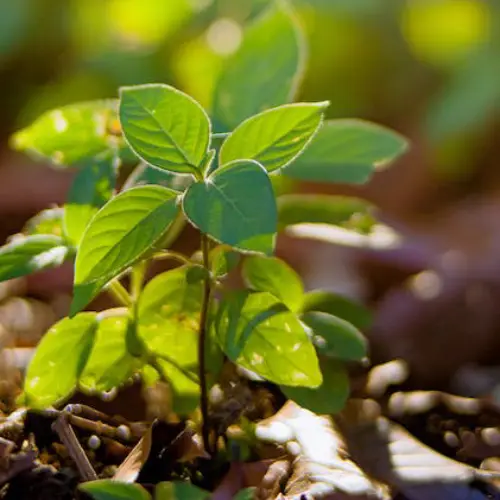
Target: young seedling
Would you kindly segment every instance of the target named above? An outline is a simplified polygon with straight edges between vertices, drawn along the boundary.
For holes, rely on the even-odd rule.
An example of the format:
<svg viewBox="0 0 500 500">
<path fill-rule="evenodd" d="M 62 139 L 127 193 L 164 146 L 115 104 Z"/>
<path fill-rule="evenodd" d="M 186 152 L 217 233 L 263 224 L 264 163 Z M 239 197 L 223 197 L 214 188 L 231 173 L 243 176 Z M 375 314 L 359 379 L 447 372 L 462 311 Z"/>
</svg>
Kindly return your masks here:
<svg viewBox="0 0 500 500">
<path fill-rule="evenodd" d="M 357 120 L 324 120 L 328 102 L 291 103 L 304 65 L 304 48 L 299 29 L 285 2 L 276 2 L 246 30 L 242 45 L 221 74 L 210 116 L 194 99 L 170 85 L 158 84 L 120 88 L 119 99 L 71 105 L 47 113 L 13 137 L 14 146 L 63 166 L 77 167 L 77 173 L 64 208 L 43 212 L 23 232 L 0 249 L 0 280 L 7 280 L 75 259 L 74 288 L 70 316 L 55 324 L 42 339 L 27 370 L 22 401 L 33 409 L 62 404 L 77 389 L 91 393 L 111 393 L 138 374 L 147 386 L 159 379 L 167 381 L 173 392 L 173 411 L 185 417 L 201 408 L 201 428 L 206 450 L 213 452 L 207 394 L 226 359 L 279 386 L 286 396 L 317 413 L 339 412 L 348 397 L 349 385 L 343 361 L 360 360 L 367 355 L 366 343 L 358 328 L 365 327 L 366 314 L 361 308 L 327 291 L 306 292 L 297 273 L 281 260 L 273 256 L 278 229 L 303 222 L 343 224 L 367 208 L 360 200 L 275 194 L 276 182 L 284 178 L 363 184 L 378 165 L 385 164 L 405 151 L 407 141 L 387 129 Z M 192 256 L 178 253 L 171 248 L 187 223 L 199 231 L 200 252 Z M 115 297 L 117 307 L 103 312 L 81 312 L 103 290 Z M 145 283 L 146 270 L 153 260 L 168 258 L 179 265 Z M 227 291 L 224 278 L 241 259 L 245 290 Z M 116 190 L 117 171 L 133 159 L 138 164 L 120 191 Z M 265 54 L 259 50 L 265 37 L 278 40 Z M 121 281 L 124 276 L 130 277 L 128 290 Z"/>
</svg>

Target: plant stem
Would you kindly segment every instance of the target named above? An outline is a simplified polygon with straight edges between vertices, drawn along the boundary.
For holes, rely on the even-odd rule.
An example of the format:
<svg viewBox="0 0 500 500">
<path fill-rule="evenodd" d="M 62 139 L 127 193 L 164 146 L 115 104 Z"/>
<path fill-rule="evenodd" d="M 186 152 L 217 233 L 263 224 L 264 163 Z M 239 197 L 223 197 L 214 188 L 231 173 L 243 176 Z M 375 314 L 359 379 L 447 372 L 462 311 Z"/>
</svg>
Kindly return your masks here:
<svg viewBox="0 0 500 500">
<path fill-rule="evenodd" d="M 119 304 L 123 306 L 128 307 L 132 304 L 132 299 L 127 291 L 119 281 L 116 279 L 111 281 L 108 286 L 106 290 L 112 295 Z"/>
<path fill-rule="evenodd" d="M 208 314 L 210 301 L 211 287 L 211 283 L 208 275 L 204 281 L 202 304 L 200 319 L 198 346 L 199 379 L 200 387 L 200 404 L 202 416 L 202 435 L 204 447 L 208 454 L 212 455 L 210 439 L 210 428 L 208 416 L 208 394 L 206 376 L 205 355 Z M 201 234 L 201 245 L 203 257 L 203 265 L 209 271 L 209 242 L 206 235 Z"/>
<path fill-rule="evenodd" d="M 141 293 L 143 285 L 148 263 L 147 261 L 143 261 L 134 266 L 132 271 L 131 278 L 131 284 L 130 289 L 131 293 L 131 297 L 134 303 L 136 303 Z"/>
</svg>

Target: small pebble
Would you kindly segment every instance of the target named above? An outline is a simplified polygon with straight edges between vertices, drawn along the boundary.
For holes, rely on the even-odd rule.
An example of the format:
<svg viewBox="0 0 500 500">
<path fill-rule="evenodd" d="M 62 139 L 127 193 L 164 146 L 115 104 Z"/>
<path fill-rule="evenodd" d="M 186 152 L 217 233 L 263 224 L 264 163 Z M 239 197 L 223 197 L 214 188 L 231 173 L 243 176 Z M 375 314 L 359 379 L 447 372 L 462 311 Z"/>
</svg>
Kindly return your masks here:
<svg viewBox="0 0 500 500">
<path fill-rule="evenodd" d="M 448 431 L 446 433 L 445 431 L 443 438 L 446 445 L 452 448 L 458 448 L 460 445 L 460 441 L 457 435 L 452 432 Z"/>
<path fill-rule="evenodd" d="M 130 440 L 131 436 L 131 432 L 128 426 L 124 425 L 119 425 L 116 431 L 117 437 L 121 439 L 122 440 Z"/>
<path fill-rule="evenodd" d="M 101 441 L 99 437 L 95 435 L 93 435 L 89 437 L 88 442 L 88 447 L 92 450 L 96 450 L 100 447 L 101 443 Z"/>
<path fill-rule="evenodd" d="M 489 446 L 500 446 L 500 431 L 496 428 L 486 428 L 481 430 L 481 437 L 485 444 Z"/>
</svg>

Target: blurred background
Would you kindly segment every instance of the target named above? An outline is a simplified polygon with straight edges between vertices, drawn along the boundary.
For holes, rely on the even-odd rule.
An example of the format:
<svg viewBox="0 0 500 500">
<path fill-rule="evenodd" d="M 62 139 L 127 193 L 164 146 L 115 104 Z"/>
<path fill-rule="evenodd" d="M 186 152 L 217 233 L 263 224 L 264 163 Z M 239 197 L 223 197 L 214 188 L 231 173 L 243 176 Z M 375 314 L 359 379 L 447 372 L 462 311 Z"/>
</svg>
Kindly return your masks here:
<svg viewBox="0 0 500 500">
<path fill-rule="evenodd" d="M 490 393 L 500 379 L 496 366 L 500 358 L 500 2 L 481 0 L 292 0 L 309 42 L 309 62 L 298 100 L 331 100 L 328 118 L 358 117 L 374 121 L 399 131 L 411 140 L 411 150 L 387 170 L 378 172 L 366 187 L 301 184 L 294 189 L 314 193 L 355 194 L 375 204 L 381 220 L 401 233 L 404 242 L 395 249 L 378 249 L 362 244 L 350 246 L 282 239 L 278 249 L 303 275 L 308 286 L 327 288 L 365 302 L 374 310 L 374 322 L 369 331 L 374 362 L 402 356 L 410 362 L 413 383 L 421 387 L 446 387 L 468 395 Z M 77 101 L 116 96 L 118 86 L 162 81 L 178 87 L 209 107 L 212 90 L 224 61 L 240 46 L 242 27 L 268 4 L 266 0 L 0 0 L 0 239 L 20 230 L 28 218 L 44 208 L 63 202 L 73 172 L 51 169 L 9 149 L 9 136 L 46 110 Z M 70 270 L 41 273 L 23 283 L 18 294 L 49 300 L 55 315 L 46 317 L 42 330 L 67 307 L 59 292 L 68 292 L 71 283 Z M 0 324 L 8 316 L 0 303 Z"/>
</svg>

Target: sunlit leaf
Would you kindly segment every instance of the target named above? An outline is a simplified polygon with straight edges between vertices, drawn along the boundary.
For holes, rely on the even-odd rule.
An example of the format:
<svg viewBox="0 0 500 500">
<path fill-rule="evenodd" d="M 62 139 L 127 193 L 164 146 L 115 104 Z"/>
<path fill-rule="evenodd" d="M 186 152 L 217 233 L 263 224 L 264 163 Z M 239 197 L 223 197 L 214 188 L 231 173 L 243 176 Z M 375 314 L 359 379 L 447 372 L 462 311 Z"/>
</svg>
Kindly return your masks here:
<svg viewBox="0 0 500 500">
<path fill-rule="evenodd" d="M 47 209 L 42 211 L 30 219 L 28 221 L 21 232 L 28 235 L 51 235 L 59 237 L 63 237 L 63 221 L 64 209 L 58 207 L 56 208 Z"/>
<path fill-rule="evenodd" d="M 73 285 L 73 298 L 71 303 L 69 316 L 72 317 L 86 307 L 94 299 L 98 296 L 105 287 L 109 280 L 107 279 L 101 279 L 94 282 L 82 284 Z"/>
<path fill-rule="evenodd" d="M 280 301 L 268 293 L 251 293 L 247 291 L 239 291 L 226 294 L 221 304 L 214 322 L 214 327 L 223 350 L 230 360 L 275 383 L 296 386 L 318 387 L 322 380 L 317 357 L 313 346 L 300 322 Z"/>
<path fill-rule="evenodd" d="M 151 497 L 143 487 L 137 484 L 132 484 L 115 481 L 107 479 L 103 479 L 84 483 L 79 485 L 79 489 L 92 496 L 93 499 L 98 500 L 151 500 Z"/>
<path fill-rule="evenodd" d="M 194 173 L 198 171 L 201 163 L 208 151 L 210 136 L 210 122 L 204 110 L 194 99 L 172 87 L 160 84 L 123 87 L 120 92 L 120 119 L 124 134 L 133 151 L 148 163 L 154 166 L 174 172 L 185 173 Z"/>
<path fill-rule="evenodd" d="M 169 189 L 158 186 L 144 186 L 128 190 L 115 197 L 100 210 L 91 221 L 82 238 L 75 265 L 75 285 L 86 284 L 100 280 L 110 280 L 142 257 L 155 246 L 165 233 L 177 212 L 176 200 L 178 193 Z"/>
<path fill-rule="evenodd" d="M 12 144 L 18 150 L 25 151 L 43 159 L 48 159 L 58 165 L 70 165 L 107 151 L 113 150 L 120 146 L 119 125 L 117 119 L 117 100 L 101 100 L 72 104 L 44 113 L 28 127 L 17 132 L 12 138 Z"/>
<path fill-rule="evenodd" d="M 73 244 L 77 246 L 89 222 L 97 212 L 110 198 L 115 187 L 117 166 L 112 155 L 105 155 L 104 157 L 87 160 L 84 165 L 74 178 L 64 209 L 64 230 L 67 237 Z"/>
<path fill-rule="evenodd" d="M 240 255 L 236 252 L 231 249 L 222 245 L 218 245 L 210 254 L 210 259 L 211 269 L 215 276 L 219 277 L 223 277 L 236 268 L 240 261 Z"/>
<path fill-rule="evenodd" d="M 323 378 L 322 384 L 317 388 L 295 387 L 280 386 L 281 390 L 286 396 L 294 401 L 301 406 L 317 414 L 329 414 L 338 412 L 342 410 L 348 398 L 350 390 L 348 374 L 341 363 L 333 360 L 325 359 L 320 358 L 320 365 Z"/>
<path fill-rule="evenodd" d="M 304 295 L 304 298 L 301 310 L 305 313 L 315 311 L 326 313 L 341 318 L 362 330 L 370 326 L 372 322 L 372 313 L 365 307 L 352 299 L 327 291 L 319 290 L 314 290 Z"/>
<path fill-rule="evenodd" d="M 174 410 L 182 414 L 192 411 L 199 403 L 199 386 L 197 382 L 197 346 L 203 287 L 202 282 L 189 283 L 187 279 L 188 267 L 182 267 L 160 274 L 149 282 L 141 295 L 138 306 L 138 333 L 150 352 L 158 357 L 158 363 L 164 374 L 170 381 L 174 395 Z"/>
<path fill-rule="evenodd" d="M 321 355 L 335 358 L 343 360 L 359 360 L 367 356 L 367 340 L 355 326 L 344 320 L 333 315 L 322 312 L 309 312 L 302 315 L 302 320 L 311 328 L 313 335 L 313 341 Z"/>
<path fill-rule="evenodd" d="M 303 298 L 304 290 L 302 282 L 297 273 L 285 262 L 275 257 L 252 256 L 245 258 L 242 271 L 244 280 L 249 287 L 255 290 L 270 293 L 283 302 L 291 311 L 296 311 L 301 307 Z"/>
<path fill-rule="evenodd" d="M 136 186 L 147 185 L 160 185 L 177 191 L 182 192 L 193 182 L 193 178 L 190 176 L 177 174 L 142 163 L 133 170 L 122 189 L 123 190 Z"/>
<path fill-rule="evenodd" d="M 218 169 L 203 182 L 194 183 L 187 191 L 183 199 L 183 209 L 191 223 L 216 241 L 229 245 L 240 250 L 270 254 L 274 249 L 277 221 L 276 204 L 271 184 L 267 174 L 263 167 L 254 161 L 237 161 Z"/>
<path fill-rule="evenodd" d="M 242 159 L 252 159 L 257 161 L 270 172 L 287 165 L 300 155 L 318 129 L 322 121 L 323 113 L 329 103 L 297 103 L 270 109 L 248 119 L 238 126 L 225 141 L 220 152 L 220 163 L 223 165 L 232 161 Z"/>
<path fill-rule="evenodd" d="M 293 98 L 300 80 L 305 60 L 305 50 L 301 32 L 286 3 L 278 0 L 260 17 L 246 29 L 240 48 L 226 63 L 216 87 L 212 114 L 221 132 L 230 131 L 245 119 L 266 109 L 290 102 Z"/>
<path fill-rule="evenodd" d="M 45 269 L 61 265 L 64 261 L 68 254 L 68 249 L 60 237 L 48 235 L 34 235 L 30 236 L 17 236 L 9 243 L 0 248 L 0 281 L 3 281 L 26 275 Z"/>
<path fill-rule="evenodd" d="M 175 482 L 161 482 L 156 486 L 155 495 L 155 500 L 207 500 L 210 498 L 211 494 L 189 483 L 177 481 Z"/>
<path fill-rule="evenodd" d="M 354 217 L 363 216 L 367 214 L 370 207 L 368 203 L 352 197 L 335 196 L 316 194 L 286 194 L 279 197 L 277 200 L 279 223 L 280 228 L 295 224 L 306 223 L 319 223 L 332 224 L 344 226 L 348 225 Z"/>
<path fill-rule="evenodd" d="M 79 386 L 84 390 L 90 392 L 107 392 L 122 385 L 134 375 L 140 368 L 142 364 L 140 359 L 132 355 L 128 349 L 127 337 L 130 333 L 130 329 L 134 327 L 126 316 L 111 316 L 100 320 L 99 325 L 93 347 L 84 370 L 79 379 Z"/>
<path fill-rule="evenodd" d="M 25 396 L 30 407 L 44 408 L 53 405 L 69 397 L 76 388 L 77 382 L 87 362 L 93 343 L 98 324 L 95 313 L 82 313 L 71 319 L 66 318 L 55 324 L 45 335 L 40 342 L 28 367 L 24 386 Z"/>
<path fill-rule="evenodd" d="M 360 184 L 365 183 L 377 169 L 383 167 L 406 151 L 408 144 L 407 140 L 398 134 L 384 127 L 360 120 L 348 119 L 326 121 L 308 147 L 300 157 L 286 168 L 284 174 L 296 179 L 309 181 Z"/>
</svg>

